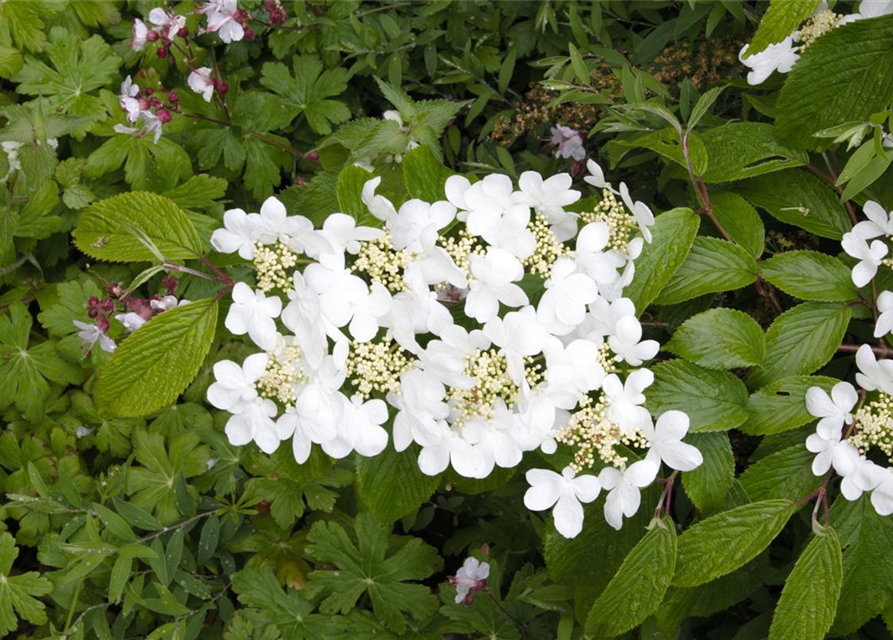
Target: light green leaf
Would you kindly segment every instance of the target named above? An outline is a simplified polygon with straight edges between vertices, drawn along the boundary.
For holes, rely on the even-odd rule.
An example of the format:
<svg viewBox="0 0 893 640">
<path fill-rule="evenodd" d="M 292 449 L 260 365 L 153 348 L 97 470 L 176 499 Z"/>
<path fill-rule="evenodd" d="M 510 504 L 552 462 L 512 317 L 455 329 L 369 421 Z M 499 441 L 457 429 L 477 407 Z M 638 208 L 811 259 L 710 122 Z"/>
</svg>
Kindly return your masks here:
<svg viewBox="0 0 893 640">
<path fill-rule="evenodd" d="M 833 528 L 827 527 L 818 532 L 800 556 L 786 582 L 774 614 L 768 640 L 822 640 L 831 629 L 840 596 L 843 569 L 840 543 Z"/>
<path fill-rule="evenodd" d="M 89 296 L 101 297 L 102 293 L 98 285 L 91 280 L 80 281 L 76 280 L 60 282 L 52 286 L 53 295 L 39 298 L 42 310 L 38 315 L 38 319 L 44 327 L 52 334 L 58 336 L 67 336 L 79 330 L 73 321 L 90 322 L 86 310 Z"/>
<path fill-rule="evenodd" d="M 647 390 L 645 407 L 656 417 L 668 410 L 681 410 L 690 417 L 692 432 L 726 431 L 742 424 L 748 417 L 745 407 L 748 397 L 746 388 L 738 377 L 728 372 L 708 370 L 682 360 L 671 360 L 658 363 L 652 367 L 656 380 Z"/>
<path fill-rule="evenodd" d="M 735 478 L 735 466 L 732 448 L 728 435 L 724 433 L 694 433 L 687 436 L 685 441 L 695 447 L 701 452 L 704 462 L 697 468 L 682 475 L 684 490 L 696 507 L 703 513 L 714 512 L 722 506 Z"/>
<path fill-rule="evenodd" d="M 407 190 L 410 196 L 431 203 L 445 199 L 444 185 L 447 179 L 455 173 L 436 158 L 430 148 L 426 146 L 421 146 L 405 154 L 403 161 L 403 175 Z"/>
<path fill-rule="evenodd" d="M 759 27 L 748 48 L 745 58 L 765 50 L 769 45 L 779 43 L 799 27 L 801 23 L 808 18 L 819 5 L 819 0 L 771 0 L 769 8 L 761 20 Z"/>
<path fill-rule="evenodd" d="M 33 571 L 10 576 L 14 561 L 19 553 L 12 536 L 6 531 L 0 534 L 0 634 L 4 635 L 14 631 L 18 626 L 20 618 L 37 625 L 45 624 L 47 620 L 45 605 L 35 598 L 51 593 L 53 585 L 48 579 Z"/>
<path fill-rule="evenodd" d="M 750 387 L 760 387 L 783 377 L 800 374 L 810 374 L 828 362 L 836 352 L 844 337 L 851 315 L 851 308 L 843 303 L 805 302 L 778 316 L 766 333 L 766 354 L 760 366 L 747 379 Z"/>
<path fill-rule="evenodd" d="M 741 246 L 757 259 L 763 254 L 764 245 L 765 229 L 761 218 L 752 205 L 739 195 L 731 192 L 711 192 L 710 196 L 712 209 L 715 216 L 734 242 Z"/>
<path fill-rule="evenodd" d="M 611 638 L 630 630 L 642 623 L 661 603 L 673 577 L 676 563 L 677 539 L 674 522 L 669 518 L 653 521 L 650 530 L 639 542 L 626 557 L 617 573 L 610 582 L 590 610 L 585 626 L 586 633 L 599 638 Z"/>
<path fill-rule="evenodd" d="M 777 254 L 760 265 L 760 276 L 789 295 L 805 300 L 828 301 L 849 301 L 858 299 L 858 293 L 852 281 L 850 270 L 843 262 L 832 256 L 815 251 L 803 250 Z"/>
<path fill-rule="evenodd" d="M 799 169 L 792 169 L 748 179 L 737 183 L 733 187 L 735 192 L 747 199 L 753 205 L 764 210 L 780 221 L 799 227 L 823 237 L 838 240 L 853 227 L 850 219 L 832 187 L 817 177 Z"/>
<path fill-rule="evenodd" d="M 689 254 L 656 299 L 654 304 L 663 305 L 674 304 L 695 298 L 708 293 L 734 290 L 754 283 L 757 266 L 752 256 L 743 248 L 730 242 L 714 238 L 699 236 L 694 241 Z"/>
<path fill-rule="evenodd" d="M 723 308 L 715 308 L 696 315 L 685 321 L 674 333 L 671 339 L 665 346 L 666 350 L 703 367 L 714 369 L 730 369 L 758 365 L 762 360 L 765 348 L 763 331 L 757 322 L 750 316 L 740 311 Z"/>
<path fill-rule="evenodd" d="M 625 288 L 624 295 L 634 301 L 637 310 L 644 310 L 657 296 L 683 263 L 696 236 L 700 220 L 690 209 L 679 208 L 669 211 L 658 216 L 652 229 L 653 239 L 650 244 L 646 244 L 641 256 L 636 260 L 636 276 L 631 284 Z"/>
<path fill-rule="evenodd" d="M 170 199 L 147 192 L 130 192 L 120 194 L 93 204 L 82 213 L 77 227 L 72 234 L 75 243 L 81 251 L 94 258 L 115 262 L 131 262 L 152 261 L 158 258 L 145 242 L 150 241 L 167 260 L 196 258 L 202 254 L 201 241 L 194 227 L 183 211 Z"/>
<path fill-rule="evenodd" d="M 419 448 L 413 444 L 409 449 L 398 453 L 390 447 L 375 457 L 360 457 L 357 461 L 357 481 L 360 499 L 366 507 L 385 522 L 392 522 L 412 512 L 426 502 L 439 486 L 439 476 L 429 476 L 421 472 L 417 463 Z"/>
<path fill-rule="evenodd" d="M 380 226 L 382 222 L 374 217 L 362 200 L 362 190 L 365 183 L 375 176 L 361 167 L 351 165 L 346 167 L 340 171 L 336 185 L 336 192 L 340 211 L 353 217 L 359 225 Z"/>
<path fill-rule="evenodd" d="M 228 184 L 226 180 L 204 174 L 199 174 L 192 177 L 184 183 L 162 194 L 183 209 L 200 210 L 209 208 L 214 205 L 215 201 L 223 197 L 226 192 Z"/>
<path fill-rule="evenodd" d="M 765 500 L 808 495 L 822 482 L 812 472 L 811 465 L 815 454 L 808 451 L 802 442 L 771 454 L 750 465 L 739 478 L 740 483 L 752 500 Z"/>
<path fill-rule="evenodd" d="M 248 567 L 232 575 L 233 590 L 244 607 L 259 617 L 259 622 L 278 630 L 272 635 L 251 635 L 247 637 L 258 640 L 272 640 L 279 637 L 279 631 L 289 640 L 314 640 L 325 637 L 327 630 L 326 624 L 330 616 L 313 613 L 314 607 L 308 602 L 294 589 L 283 590 L 271 569 L 266 567 Z"/>
<path fill-rule="evenodd" d="M 141 417 L 150 415 L 174 401 L 194 378 L 210 348 L 216 326 L 218 305 L 211 297 L 168 310 L 152 319 L 135 332 L 120 345 L 101 369 L 95 389 L 95 397 L 100 408 L 118 417 Z"/>
<path fill-rule="evenodd" d="M 709 161 L 706 172 L 701 176 L 709 184 L 734 181 L 807 164 L 808 156 L 806 152 L 783 145 L 776 140 L 773 126 L 765 123 L 745 122 L 734 122 L 704 131 L 701 136 Z"/>
<path fill-rule="evenodd" d="M 792 376 L 779 379 L 764 386 L 750 396 L 747 403 L 748 420 L 738 428 L 745 433 L 752 435 L 769 435 L 795 429 L 815 419 L 807 410 L 805 400 L 806 391 L 813 386 L 819 386 L 827 392 L 840 380 L 822 376 Z"/>
<path fill-rule="evenodd" d="M 791 145 L 812 150 L 822 150 L 834 143 L 830 139 L 812 137 L 816 132 L 854 120 L 866 121 L 873 114 L 886 108 L 890 100 L 889 88 L 893 82 L 893 16 L 886 15 L 875 19 L 856 21 L 834 29 L 819 38 L 803 53 L 784 84 L 776 104 L 777 115 L 776 128 L 779 139 Z"/>
<path fill-rule="evenodd" d="M 744 505 L 712 516 L 694 525 L 679 537 L 676 573 L 672 582 L 674 587 L 693 587 L 730 573 L 754 558 L 777 536 L 794 511 L 794 504 L 788 500 L 769 500 Z"/>
</svg>

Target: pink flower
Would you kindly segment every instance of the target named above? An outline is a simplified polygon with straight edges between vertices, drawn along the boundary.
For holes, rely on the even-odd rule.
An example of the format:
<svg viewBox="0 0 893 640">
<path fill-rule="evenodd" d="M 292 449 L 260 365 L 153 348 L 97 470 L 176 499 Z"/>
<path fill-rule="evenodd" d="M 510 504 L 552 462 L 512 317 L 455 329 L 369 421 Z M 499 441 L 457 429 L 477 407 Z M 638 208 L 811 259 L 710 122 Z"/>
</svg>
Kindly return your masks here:
<svg viewBox="0 0 893 640">
<path fill-rule="evenodd" d="M 229 43 L 242 40 L 245 35 L 245 29 L 239 21 L 243 19 L 236 0 L 214 0 L 201 6 L 197 11 L 206 15 L 209 20 L 204 32 L 217 32 L 223 42 Z"/>
<path fill-rule="evenodd" d="M 212 70 L 207 67 L 201 67 L 191 72 L 187 80 L 189 87 L 195 92 L 201 94 L 203 98 L 206 102 L 210 102 L 215 86 L 215 81 L 210 75 Z"/>
<path fill-rule="evenodd" d="M 98 324 L 91 324 L 75 320 L 73 321 L 74 325 L 81 330 L 77 334 L 87 346 L 87 353 L 88 355 L 98 341 L 100 348 L 105 351 L 110 353 L 114 351 L 116 347 L 115 343 L 102 329 Z"/>
<path fill-rule="evenodd" d="M 583 137 L 581 133 L 569 127 L 560 125 L 551 129 L 552 134 L 551 143 L 556 146 L 555 155 L 558 158 L 572 158 L 577 161 L 584 159 L 586 154 L 583 145 Z"/>
<path fill-rule="evenodd" d="M 185 27 L 186 20 L 185 16 L 177 15 L 160 8 L 153 8 L 149 14 L 149 21 L 161 30 L 161 35 L 168 40 L 172 40 L 181 28 Z"/>
<path fill-rule="evenodd" d="M 148 29 L 143 21 L 139 19 L 135 19 L 132 28 L 133 37 L 131 44 L 131 49 L 135 51 L 141 51 L 144 47 L 147 41 Z"/>
</svg>

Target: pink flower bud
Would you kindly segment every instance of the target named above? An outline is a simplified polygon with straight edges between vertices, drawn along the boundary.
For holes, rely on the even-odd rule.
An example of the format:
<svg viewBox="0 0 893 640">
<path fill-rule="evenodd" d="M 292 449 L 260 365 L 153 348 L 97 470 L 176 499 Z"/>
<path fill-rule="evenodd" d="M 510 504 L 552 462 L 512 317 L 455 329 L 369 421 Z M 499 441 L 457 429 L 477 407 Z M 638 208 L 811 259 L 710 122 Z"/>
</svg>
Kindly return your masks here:
<svg viewBox="0 0 893 640">
<path fill-rule="evenodd" d="M 110 327 L 110 323 L 107 317 L 101 315 L 96 318 L 96 324 L 103 333 L 107 333 Z"/>
<path fill-rule="evenodd" d="M 177 34 L 179 37 L 184 38 L 188 37 L 189 33 L 189 31 L 186 27 L 182 27 L 178 30 Z"/>
<path fill-rule="evenodd" d="M 164 108 L 157 108 L 155 112 L 156 116 L 162 124 L 170 122 L 172 118 L 172 114 L 168 109 Z"/>
<path fill-rule="evenodd" d="M 178 104 L 180 99 L 179 94 L 175 91 L 172 91 L 168 92 L 167 97 L 168 101 L 172 104 Z"/>
<path fill-rule="evenodd" d="M 146 36 L 146 40 L 150 42 L 155 42 L 161 38 L 160 34 L 153 30 L 149 30 Z"/>
<path fill-rule="evenodd" d="M 162 283 L 166 291 L 167 295 L 173 295 L 176 291 L 178 284 L 178 279 L 172 276 L 168 276 L 163 279 Z"/>
<path fill-rule="evenodd" d="M 167 49 L 163 48 L 159 48 L 156 52 L 157 57 L 163 59 L 167 57 L 168 53 Z"/>
<path fill-rule="evenodd" d="M 244 31 L 244 36 L 246 40 L 251 41 L 254 39 L 255 35 L 254 31 L 251 29 L 245 26 Z"/>
<path fill-rule="evenodd" d="M 310 161 L 317 161 L 319 158 L 319 153 L 316 151 L 312 151 L 304 155 L 304 159 Z"/>
<path fill-rule="evenodd" d="M 225 95 L 228 91 L 228 85 L 225 80 L 220 79 L 216 79 L 218 80 L 214 80 L 216 90 L 222 95 Z"/>
</svg>

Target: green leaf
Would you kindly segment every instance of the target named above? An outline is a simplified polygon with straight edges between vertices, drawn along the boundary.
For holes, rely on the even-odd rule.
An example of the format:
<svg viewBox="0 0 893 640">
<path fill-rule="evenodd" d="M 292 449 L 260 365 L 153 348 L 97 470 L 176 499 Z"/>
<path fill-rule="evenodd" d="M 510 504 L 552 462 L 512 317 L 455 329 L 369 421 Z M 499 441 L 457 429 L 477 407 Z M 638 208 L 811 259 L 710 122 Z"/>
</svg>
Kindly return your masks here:
<svg viewBox="0 0 893 640">
<path fill-rule="evenodd" d="M 684 490 L 696 507 L 703 513 L 715 512 L 722 506 L 735 478 L 735 466 L 732 448 L 728 435 L 724 433 L 694 433 L 686 436 L 686 442 L 694 446 L 701 452 L 704 462 L 697 468 L 682 475 Z"/>
<path fill-rule="evenodd" d="M 749 386 L 760 387 L 786 376 L 811 373 L 823 366 L 834 356 L 845 335 L 851 315 L 851 308 L 843 303 L 805 302 L 778 316 L 766 333 L 766 355 L 761 364 L 747 379 Z"/>
<path fill-rule="evenodd" d="M 426 475 L 420 471 L 417 461 L 419 449 L 415 444 L 408 449 L 399 453 L 389 447 L 376 457 L 360 457 L 357 461 L 357 480 L 360 499 L 369 510 L 385 522 L 392 522 L 412 512 L 427 501 L 439 486 L 439 477 Z"/>
<path fill-rule="evenodd" d="M 826 527 L 816 534 L 801 555 L 787 579 L 772 620 L 768 640 L 822 640 L 831 629 L 840 596 L 843 569 L 840 543 L 834 528 Z"/>
<path fill-rule="evenodd" d="M 677 544 L 675 524 L 670 518 L 653 521 L 650 530 L 629 553 L 617 573 L 591 608 L 585 626 L 586 633 L 598 637 L 614 637 L 632 629 L 640 624 L 657 609 L 664 597 L 675 572 Z"/>
<path fill-rule="evenodd" d="M 794 511 L 794 504 L 788 500 L 769 500 L 744 505 L 712 516 L 694 525 L 679 537 L 677 566 L 672 585 L 679 587 L 693 587 L 730 573 L 756 557 L 777 536 Z"/>
<path fill-rule="evenodd" d="M 168 310 L 150 320 L 120 345 L 101 369 L 95 389 L 95 396 L 100 409 L 119 417 L 141 417 L 150 415 L 174 401 L 186 388 L 195 376 L 202 364 L 213 340 L 217 321 L 218 303 L 211 297 Z"/>
<path fill-rule="evenodd" d="M 893 16 L 886 15 L 875 19 L 856 21 L 834 29 L 815 41 L 803 54 L 784 83 L 776 104 L 777 115 L 776 128 L 779 139 L 791 145 L 816 151 L 824 149 L 834 143 L 830 139 L 813 137 L 813 133 L 854 120 L 867 121 L 871 115 L 886 108 L 890 100 L 889 88 L 893 82 Z"/>
<path fill-rule="evenodd" d="M 589 85 L 590 81 L 590 73 L 585 63 L 576 46 L 572 43 L 568 43 L 571 64 L 575 74 L 580 81 L 585 85 Z"/>
<path fill-rule="evenodd" d="M 752 256 L 743 248 L 730 242 L 714 238 L 699 236 L 694 241 L 689 254 L 655 300 L 655 304 L 662 305 L 674 304 L 695 298 L 708 293 L 733 290 L 749 285 L 755 281 L 757 266 Z"/>
<path fill-rule="evenodd" d="M 808 154 L 801 150 L 783 145 L 776 140 L 773 126 L 765 123 L 741 122 L 733 122 L 722 126 L 709 129 L 701 133 L 701 139 L 706 148 L 709 163 L 702 177 L 709 184 L 734 181 L 808 164 Z"/>
<path fill-rule="evenodd" d="M 123 540 L 130 542 L 135 542 L 137 538 L 131 527 L 128 524 L 121 516 L 110 509 L 98 503 L 93 503 L 93 508 L 99 517 L 106 526 L 107 530 Z"/>
<path fill-rule="evenodd" d="M 763 223 L 758 213 L 743 197 L 731 192 L 718 192 L 710 194 L 711 204 L 715 217 L 731 237 L 733 241 L 748 251 L 755 258 L 759 258 L 763 254 L 765 230 Z"/>
<path fill-rule="evenodd" d="M 764 15 L 746 53 L 745 58 L 764 51 L 769 45 L 779 43 L 794 31 L 815 11 L 819 4 L 819 0 L 771 0 L 769 8 Z"/>
<path fill-rule="evenodd" d="M 751 395 L 747 403 L 748 420 L 738 428 L 745 433 L 752 435 L 769 435 L 795 429 L 816 419 L 807 410 L 805 400 L 806 391 L 813 386 L 819 386 L 827 392 L 840 380 L 821 376 L 792 376 L 779 379 L 764 386 Z"/>
<path fill-rule="evenodd" d="M 382 223 L 371 214 L 368 208 L 361 200 L 363 185 L 375 176 L 362 168 L 354 165 L 346 167 L 340 171 L 336 185 L 336 192 L 340 211 L 351 216 L 360 224 L 369 224 L 373 226 L 378 226 Z"/>
<path fill-rule="evenodd" d="M 10 576 L 13 564 L 19 553 L 13 538 L 7 531 L 0 535 L 0 634 L 4 635 L 14 631 L 18 627 L 20 618 L 37 625 L 45 624 L 47 620 L 45 605 L 35 598 L 51 593 L 53 585 L 48 579 L 33 571 Z"/>
<path fill-rule="evenodd" d="M 200 174 L 192 177 L 184 183 L 162 194 L 183 209 L 199 210 L 209 208 L 214 205 L 215 201 L 221 198 L 225 195 L 228 184 L 226 180 L 204 174 Z"/>
<path fill-rule="evenodd" d="M 878 515 L 867 493 L 858 500 L 851 502 L 839 498 L 832 509 L 833 522 L 837 525 L 844 551 L 844 562 L 842 588 L 832 635 L 843 636 L 854 632 L 875 617 L 888 610 L 893 602 L 893 554 L 889 553 L 893 545 L 893 518 Z M 838 511 L 838 503 L 843 508 Z M 849 520 L 853 525 L 846 526 Z"/>
<path fill-rule="evenodd" d="M 764 355 L 765 348 L 763 331 L 757 322 L 750 316 L 740 311 L 723 308 L 715 308 L 696 315 L 685 321 L 674 333 L 671 339 L 665 346 L 666 350 L 703 367 L 715 369 L 730 369 L 759 365 Z"/>
<path fill-rule="evenodd" d="M 194 227 L 183 211 L 170 199 L 147 192 L 129 192 L 120 194 L 93 204 L 82 213 L 77 227 L 72 234 L 75 243 L 81 251 L 94 258 L 115 262 L 131 262 L 152 261 L 157 258 L 152 245 L 168 260 L 196 258 L 202 254 L 201 241 Z"/>
<path fill-rule="evenodd" d="M 244 181 L 245 185 L 256 199 L 261 200 L 273 195 L 273 188 L 281 184 L 282 176 L 282 171 L 290 167 L 293 162 L 292 155 L 278 146 L 250 137 L 244 139 L 245 161 Z M 288 144 L 288 140 L 268 133 L 269 138 L 275 140 L 281 144 Z"/>
<path fill-rule="evenodd" d="M 645 406 L 653 415 L 658 416 L 668 410 L 676 409 L 685 412 L 690 418 L 692 432 L 726 431 L 742 424 L 748 417 L 745 407 L 748 397 L 746 388 L 738 377 L 728 372 L 708 370 L 682 360 L 668 360 L 651 367 L 656 379 L 648 389 Z"/>
<path fill-rule="evenodd" d="M 407 190 L 410 196 L 431 203 L 444 200 L 445 196 L 444 186 L 447 179 L 455 173 L 436 158 L 430 148 L 426 146 L 420 146 L 404 155 L 402 164 L 403 168 L 403 175 Z"/>
<path fill-rule="evenodd" d="M 643 310 L 650 305 L 684 262 L 697 233 L 700 220 L 690 209 L 679 208 L 664 213 L 656 217 L 655 224 L 652 228 L 653 239 L 650 244 L 646 244 L 641 256 L 636 260 L 636 278 L 624 289 L 624 295 L 632 300 L 638 310 Z"/>
<path fill-rule="evenodd" d="M 789 497 L 801 497 L 809 494 L 820 484 L 820 480 L 812 472 L 811 465 L 815 455 L 807 449 L 802 442 L 771 454 L 750 465 L 739 478 L 740 483 L 752 500 L 765 500 Z"/>
<path fill-rule="evenodd" d="M 853 284 L 850 269 L 842 262 L 835 257 L 814 251 L 803 250 L 780 253 L 762 263 L 760 267 L 760 276 L 789 295 L 805 300 L 828 301 L 849 301 L 858 299 L 858 292 Z"/>
<path fill-rule="evenodd" d="M 284 63 L 266 63 L 262 66 L 260 83 L 282 98 L 284 104 L 294 109 L 294 117 L 303 114 L 312 130 L 319 134 L 328 135 L 332 130 L 331 125 L 347 121 L 350 117 L 350 111 L 344 103 L 329 99 L 344 92 L 347 88 L 348 70 L 344 68 L 339 68 L 323 71 L 323 63 L 318 57 L 311 55 L 294 56 L 291 73 Z"/>
<path fill-rule="evenodd" d="M 734 184 L 734 191 L 744 197 L 753 205 L 766 211 L 780 221 L 799 227 L 823 237 L 838 240 L 853 227 L 851 222 L 835 191 L 818 177 L 797 169 L 792 169 L 756 177 Z"/>
<path fill-rule="evenodd" d="M 239 600 L 246 608 L 257 616 L 260 622 L 271 626 L 282 633 L 281 637 L 290 640 L 312 640 L 325 637 L 328 616 L 313 613 L 314 606 L 308 602 L 294 589 L 283 590 L 271 569 L 266 567 L 250 567 L 233 574 L 232 587 Z M 268 636 L 250 635 L 250 639 L 267 640 Z M 275 635 L 269 636 L 269 640 L 280 637 L 278 631 Z"/>
<path fill-rule="evenodd" d="M 311 599 L 322 597 L 319 608 L 322 614 L 347 613 L 356 606 L 357 600 L 365 594 L 370 598 L 375 616 L 391 630 L 402 634 L 407 625 L 405 613 L 420 621 L 436 610 L 436 600 L 427 587 L 416 582 L 429 577 L 440 567 L 441 562 L 437 551 L 417 538 L 410 539 L 391 555 L 388 555 L 390 526 L 385 526 L 369 513 L 360 513 L 355 520 L 357 545 L 353 543 L 341 524 L 321 521 L 314 523 L 308 535 L 309 545 L 306 550 L 312 557 L 335 566 L 337 570 L 318 570 L 310 574 L 310 581 L 305 589 Z"/>
<path fill-rule="evenodd" d="M 57 112 L 94 118 L 104 115 L 105 111 L 101 99 L 90 93 L 107 85 L 114 79 L 121 61 L 99 34 L 86 39 L 79 38 L 62 27 L 53 27 L 49 34 L 49 44 L 45 50 L 52 67 L 31 56 L 26 56 L 24 67 L 11 79 L 18 83 L 17 92 L 28 95 L 39 95 L 47 100 Z M 75 137 L 82 137 L 89 127 L 85 126 L 75 131 Z"/>
<path fill-rule="evenodd" d="M 102 293 L 98 285 L 91 280 L 71 280 L 53 285 L 54 296 L 46 298 L 46 304 L 44 298 L 40 298 L 42 310 L 38 315 L 39 322 L 52 334 L 58 336 L 67 336 L 79 330 L 73 322 L 75 320 L 90 322 L 86 310 L 88 300 L 90 296 L 101 297 Z"/>
</svg>

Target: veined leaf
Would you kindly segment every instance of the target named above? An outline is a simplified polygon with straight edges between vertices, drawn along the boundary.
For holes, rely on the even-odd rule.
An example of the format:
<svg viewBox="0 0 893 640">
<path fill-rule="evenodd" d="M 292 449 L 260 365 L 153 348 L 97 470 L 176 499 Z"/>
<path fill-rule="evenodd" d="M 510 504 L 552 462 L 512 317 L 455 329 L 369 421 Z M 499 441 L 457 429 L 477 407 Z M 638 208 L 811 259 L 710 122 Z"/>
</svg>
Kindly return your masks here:
<svg viewBox="0 0 893 640">
<path fill-rule="evenodd" d="M 779 43 L 799 27 L 801 23 L 809 17 L 819 4 L 819 0 L 771 0 L 769 8 L 761 20 L 758 30 L 748 48 L 745 58 L 765 50 L 769 45 Z"/>
<path fill-rule="evenodd" d="M 705 147 L 709 163 L 702 177 L 708 184 L 734 181 L 807 164 L 809 156 L 804 151 L 784 145 L 777 141 L 772 125 L 764 123 L 746 122 L 735 122 L 706 130 L 701 135 L 701 139 Z"/>
<path fill-rule="evenodd" d="M 357 461 L 357 482 L 361 500 L 373 513 L 384 521 L 391 522 L 408 514 L 423 504 L 434 493 L 440 481 L 438 476 L 429 476 L 422 473 L 417 462 L 419 448 L 413 444 L 408 450 L 399 453 L 390 447 L 375 457 L 360 457 Z"/>
<path fill-rule="evenodd" d="M 683 474 L 682 479 L 685 492 L 702 513 L 709 513 L 721 507 L 735 479 L 735 467 L 733 453 L 729 437 L 726 433 L 693 433 L 686 436 L 686 442 L 696 447 L 702 454 L 704 462 L 697 468 Z"/>
<path fill-rule="evenodd" d="M 765 347 L 763 331 L 757 322 L 747 314 L 733 309 L 717 308 L 695 315 L 684 322 L 675 332 L 665 348 L 672 353 L 706 368 L 725 369 L 754 366 L 758 365 L 763 358 Z"/>
<path fill-rule="evenodd" d="M 762 220 L 753 206 L 742 197 L 735 193 L 729 192 L 711 192 L 710 197 L 714 215 L 735 243 L 741 246 L 757 259 L 762 255 L 764 249 L 765 231 Z"/>
<path fill-rule="evenodd" d="M 842 262 L 835 257 L 814 251 L 792 251 L 778 254 L 762 263 L 760 267 L 761 277 L 788 294 L 804 300 L 829 301 L 849 301 L 858 299 L 858 292 L 853 284 L 850 269 Z"/>
<path fill-rule="evenodd" d="M 764 500 L 807 495 L 820 484 L 820 480 L 812 473 L 811 464 L 815 454 L 808 451 L 802 442 L 771 454 L 750 465 L 739 478 L 741 485 L 753 500 Z"/>
<path fill-rule="evenodd" d="M 689 254 L 655 300 L 655 304 L 662 305 L 676 304 L 709 293 L 733 290 L 749 285 L 755 281 L 757 266 L 752 256 L 743 248 L 731 242 L 714 238 L 699 236 L 694 241 Z"/>
<path fill-rule="evenodd" d="M 812 386 L 819 386 L 827 392 L 840 380 L 822 376 L 791 376 L 774 381 L 764 386 L 750 396 L 746 408 L 749 415 L 748 420 L 738 428 L 749 435 L 768 435 L 798 428 L 815 419 L 807 410 L 805 400 L 806 391 Z"/>
</svg>

